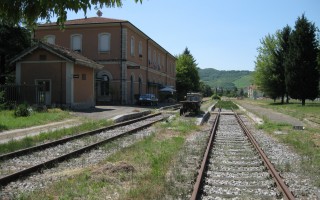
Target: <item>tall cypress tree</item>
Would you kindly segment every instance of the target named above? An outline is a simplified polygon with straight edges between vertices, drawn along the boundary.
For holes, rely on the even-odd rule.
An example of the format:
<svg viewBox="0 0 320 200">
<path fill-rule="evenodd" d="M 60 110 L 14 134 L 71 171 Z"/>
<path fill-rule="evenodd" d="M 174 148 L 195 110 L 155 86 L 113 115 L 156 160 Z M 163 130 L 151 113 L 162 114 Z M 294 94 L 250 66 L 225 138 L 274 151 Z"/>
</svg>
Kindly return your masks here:
<svg viewBox="0 0 320 200">
<path fill-rule="evenodd" d="M 289 40 L 291 32 L 291 29 L 288 25 L 281 30 L 282 31 L 277 32 L 278 41 L 279 41 L 278 47 L 275 51 L 274 53 L 275 61 L 275 74 L 277 74 L 278 78 L 277 77 L 278 84 L 276 88 L 277 92 L 277 93 L 281 98 L 281 103 L 284 103 L 284 98 L 287 93 L 285 78 L 285 57 L 287 56 L 289 48 Z M 287 104 L 289 100 L 288 95 L 287 94 Z"/>
<path fill-rule="evenodd" d="M 304 15 L 298 18 L 295 24 L 295 30 L 293 30 L 291 35 L 289 39 L 289 48 L 288 53 L 286 57 L 286 70 L 285 68 L 286 74 L 285 79 L 288 93 L 292 99 L 301 99 L 303 107 L 305 104 L 305 100 L 308 99 L 314 100 L 318 95 L 319 79 L 319 72 L 317 68 L 317 62 L 318 42 L 316 38 L 316 28 L 314 24 L 308 21 Z"/>
</svg>

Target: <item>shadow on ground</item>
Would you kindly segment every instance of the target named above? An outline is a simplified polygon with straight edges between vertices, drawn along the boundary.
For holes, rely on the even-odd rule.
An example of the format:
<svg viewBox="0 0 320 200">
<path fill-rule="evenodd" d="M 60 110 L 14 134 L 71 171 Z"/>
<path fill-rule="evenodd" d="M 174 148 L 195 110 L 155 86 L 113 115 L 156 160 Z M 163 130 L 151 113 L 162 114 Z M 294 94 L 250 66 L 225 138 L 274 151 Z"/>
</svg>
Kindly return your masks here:
<svg viewBox="0 0 320 200">
<path fill-rule="evenodd" d="M 102 112 L 107 111 L 111 111 L 116 109 L 104 108 L 100 108 L 94 107 L 96 108 L 85 109 L 73 110 L 73 112 L 89 113 Z"/>
</svg>

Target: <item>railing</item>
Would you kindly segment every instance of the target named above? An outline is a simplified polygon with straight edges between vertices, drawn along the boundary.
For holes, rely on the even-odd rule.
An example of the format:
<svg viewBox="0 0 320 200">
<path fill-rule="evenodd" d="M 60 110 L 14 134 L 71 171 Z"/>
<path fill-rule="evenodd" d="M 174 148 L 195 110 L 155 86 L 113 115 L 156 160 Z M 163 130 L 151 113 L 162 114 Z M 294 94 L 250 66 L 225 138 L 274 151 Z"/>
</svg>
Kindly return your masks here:
<svg viewBox="0 0 320 200">
<path fill-rule="evenodd" d="M 0 93 L 2 93 L 4 99 L 7 103 L 15 105 L 16 104 L 26 103 L 30 105 L 44 105 L 46 101 L 45 89 L 45 85 L 0 85 Z"/>
</svg>

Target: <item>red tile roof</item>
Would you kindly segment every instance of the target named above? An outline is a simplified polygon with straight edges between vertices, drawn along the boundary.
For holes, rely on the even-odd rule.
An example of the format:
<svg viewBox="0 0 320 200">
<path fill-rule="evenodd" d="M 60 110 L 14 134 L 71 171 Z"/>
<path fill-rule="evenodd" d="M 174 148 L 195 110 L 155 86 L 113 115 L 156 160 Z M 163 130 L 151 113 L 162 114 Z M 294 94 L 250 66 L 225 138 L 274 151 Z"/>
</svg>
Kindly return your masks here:
<svg viewBox="0 0 320 200">
<path fill-rule="evenodd" d="M 33 46 L 27 49 L 26 49 L 11 60 L 11 64 L 21 59 L 35 50 L 39 48 L 44 49 L 74 63 L 89 67 L 94 68 L 100 69 L 103 68 L 103 65 L 99 64 L 92 60 L 78 53 L 79 52 L 72 51 L 67 48 L 61 46 L 50 44 L 46 42 L 42 42 L 40 41 Z"/>
<path fill-rule="evenodd" d="M 68 20 L 65 22 L 65 25 L 72 25 L 95 24 L 113 23 L 126 22 L 127 22 L 126 20 L 114 19 L 110 18 L 96 17 L 92 17 L 90 18 L 84 18 L 80 19 Z M 55 26 L 58 24 L 54 23 L 46 23 L 44 24 L 39 24 L 39 27 L 50 26 Z"/>
</svg>

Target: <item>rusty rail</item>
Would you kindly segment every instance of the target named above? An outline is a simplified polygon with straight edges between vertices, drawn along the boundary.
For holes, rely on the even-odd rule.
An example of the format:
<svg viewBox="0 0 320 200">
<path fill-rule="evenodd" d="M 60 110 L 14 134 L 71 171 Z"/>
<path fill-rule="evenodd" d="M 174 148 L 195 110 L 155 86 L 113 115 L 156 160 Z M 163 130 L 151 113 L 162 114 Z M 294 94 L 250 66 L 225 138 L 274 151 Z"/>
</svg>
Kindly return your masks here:
<svg viewBox="0 0 320 200">
<path fill-rule="evenodd" d="M 219 122 L 220 114 L 221 109 L 219 109 L 213 125 L 210 131 L 210 136 L 203 159 L 201 165 L 200 169 L 198 171 L 198 175 L 195 183 L 194 186 L 191 198 L 191 200 L 195 200 L 199 198 L 200 193 L 199 193 L 202 181 L 204 175 L 205 169 L 207 165 L 209 155 L 213 141 L 215 137 L 216 132 L 218 123 Z"/>
<path fill-rule="evenodd" d="M 71 158 L 79 155 L 107 142 L 109 142 L 121 137 L 127 134 L 130 134 L 136 132 L 152 125 L 153 124 L 163 120 L 163 116 L 161 119 L 154 121 L 139 127 L 130 130 L 124 133 L 118 135 L 98 142 L 93 144 L 88 145 L 82 148 L 66 154 L 55 158 L 37 165 L 33 166 L 6 176 L 0 178 L 0 186 L 4 186 L 20 178 L 25 177 L 34 172 L 36 172 L 40 171 L 44 168 L 48 168 L 53 166 L 58 163 Z"/>
<path fill-rule="evenodd" d="M 85 132 L 71 136 L 64 138 L 52 141 L 42 144 L 27 148 L 18 150 L 16 151 L 5 154 L 0 155 L 0 161 L 4 160 L 23 155 L 39 150 L 40 150 L 53 146 L 60 144 L 62 144 L 72 140 L 87 136 L 96 134 L 119 127 L 127 125 L 134 123 L 138 121 L 142 121 L 142 120 L 160 115 L 162 113 L 158 113 L 150 115 L 149 115 L 119 123 L 117 123 L 113 125 L 105 127 L 90 131 Z"/>
<path fill-rule="evenodd" d="M 285 199 L 291 200 L 295 199 L 295 198 L 291 192 L 288 187 L 284 182 L 282 178 L 281 178 L 276 170 L 273 165 L 267 157 L 263 150 L 260 148 L 257 142 L 251 133 L 245 125 L 241 118 L 240 118 L 236 112 L 235 111 L 235 115 L 242 129 L 249 139 L 250 141 L 258 152 L 261 157 L 263 160 L 264 164 L 267 168 L 269 172 L 275 181 L 277 185 L 277 186 L 284 196 Z"/>
</svg>

